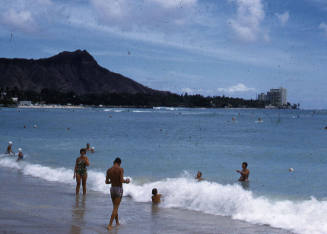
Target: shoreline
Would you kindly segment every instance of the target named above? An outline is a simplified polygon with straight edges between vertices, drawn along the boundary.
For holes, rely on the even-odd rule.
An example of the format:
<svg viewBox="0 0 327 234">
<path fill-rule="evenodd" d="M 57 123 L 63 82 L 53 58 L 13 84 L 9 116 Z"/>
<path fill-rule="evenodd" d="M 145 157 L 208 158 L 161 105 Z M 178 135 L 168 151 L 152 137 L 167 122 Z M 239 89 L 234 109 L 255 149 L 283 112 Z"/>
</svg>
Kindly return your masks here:
<svg viewBox="0 0 327 234">
<path fill-rule="evenodd" d="M 113 231 L 109 232 L 106 229 L 112 208 L 111 201 L 108 194 L 95 192 L 89 189 L 87 191 L 87 195 L 75 197 L 74 190 L 74 186 L 55 182 L 48 182 L 41 179 L 25 175 L 18 170 L 0 167 L 0 175 L 4 180 L 0 194 L 0 231 L 12 233 L 65 233 L 78 234 L 82 232 L 91 233 L 120 233 L 124 234 L 141 233 L 149 234 L 154 233 L 201 233 L 205 234 L 216 233 L 241 233 L 245 234 L 260 233 L 291 234 L 292 232 L 285 230 L 262 225 L 257 225 L 238 220 L 234 220 L 229 217 L 210 215 L 195 211 L 183 210 L 185 209 L 163 208 L 159 206 L 152 206 L 151 203 L 144 203 L 134 202 L 130 197 L 124 197 L 119 210 L 120 220 L 122 225 L 118 228 L 114 227 Z"/>
<path fill-rule="evenodd" d="M 87 108 L 102 109 L 111 108 L 132 109 L 150 109 L 157 110 L 161 108 L 166 109 L 164 108 L 170 109 L 168 108 L 181 109 L 216 109 L 223 110 L 221 109 L 232 110 L 284 110 L 301 110 L 303 109 L 299 109 L 277 108 L 266 108 L 244 107 L 200 107 L 196 106 L 192 107 L 172 106 L 119 106 L 101 106 L 73 105 L 60 105 L 54 104 L 52 105 L 33 105 L 29 106 L 23 105 L 5 107 L 0 107 L 1 108 L 7 108 L 28 109 L 83 109 Z"/>
</svg>

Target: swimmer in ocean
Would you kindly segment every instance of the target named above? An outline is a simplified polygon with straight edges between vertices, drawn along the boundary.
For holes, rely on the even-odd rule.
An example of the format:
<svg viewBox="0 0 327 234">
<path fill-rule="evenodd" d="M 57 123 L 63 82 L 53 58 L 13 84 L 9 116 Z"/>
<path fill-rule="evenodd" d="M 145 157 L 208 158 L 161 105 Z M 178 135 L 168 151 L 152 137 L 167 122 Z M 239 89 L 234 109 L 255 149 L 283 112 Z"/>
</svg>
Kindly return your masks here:
<svg viewBox="0 0 327 234">
<path fill-rule="evenodd" d="M 249 176 L 250 172 L 247 168 L 248 165 L 247 162 L 243 162 L 242 165 L 242 170 L 240 171 L 241 170 L 237 170 L 235 171 L 241 175 L 239 179 L 239 181 L 243 181 L 244 182 L 248 181 Z"/>
<path fill-rule="evenodd" d="M 19 151 L 17 160 L 18 161 L 22 160 L 24 156 L 21 148 L 18 148 L 18 153 Z"/>
<path fill-rule="evenodd" d="M 90 149 L 91 153 L 95 153 L 95 147 L 91 147 L 91 151 Z"/>
<path fill-rule="evenodd" d="M 13 142 L 11 141 L 9 141 L 8 144 L 6 152 L 6 154 L 12 155 L 16 155 L 15 154 L 12 149 Z"/>
<path fill-rule="evenodd" d="M 109 224 L 108 223 L 107 229 L 111 231 L 112 227 L 113 220 L 115 220 L 117 226 L 120 225 L 118 217 L 118 211 L 119 207 L 123 194 L 123 188 L 122 184 L 125 183 L 127 184 L 131 181 L 128 179 L 124 179 L 124 169 L 120 167 L 121 163 L 121 159 L 117 157 L 114 161 L 112 167 L 107 170 L 105 183 L 107 184 L 111 184 L 110 193 L 113 206 L 113 208 Z"/>
<path fill-rule="evenodd" d="M 155 188 L 153 188 L 152 191 L 152 203 L 155 204 L 159 204 L 161 200 L 161 194 L 158 194 L 158 190 Z"/>
<path fill-rule="evenodd" d="M 88 142 L 86 145 L 86 149 L 85 147 L 86 151 L 90 151 L 91 149 L 90 144 Z"/>
<path fill-rule="evenodd" d="M 79 156 L 76 160 L 74 171 L 74 174 L 73 179 L 77 178 L 76 179 L 76 195 L 80 194 L 79 193 L 81 181 L 82 180 L 83 191 L 83 195 L 87 194 L 86 193 L 86 189 L 87 173 L 87 169 L 86 167 L 90 165 L 88 157 L 86 155 L 86 151 L 83 147 L 80 151 L 80 158 Z"/>
<path fill-rule="evenodd" d="M 199 181 L 205 180 L 202 178 L 202 172 L 198 171 L 196 176 L 195 179 Z"/>
</svg>

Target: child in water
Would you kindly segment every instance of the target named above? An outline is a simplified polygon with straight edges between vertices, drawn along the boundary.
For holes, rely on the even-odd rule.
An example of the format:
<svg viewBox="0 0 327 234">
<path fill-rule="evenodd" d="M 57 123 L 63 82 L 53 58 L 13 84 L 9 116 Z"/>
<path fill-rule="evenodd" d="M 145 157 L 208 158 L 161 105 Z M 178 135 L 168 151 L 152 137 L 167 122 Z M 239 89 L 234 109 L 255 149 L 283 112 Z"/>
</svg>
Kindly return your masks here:
<svg viewBox="0 0 327 234">
<path fill-rule="evenodd" d="M 22 152 L 22 150 L 20 147 L 18 150 L 19 153 L 18 154 L 17 162 L 18 161 L 22 160 L 24 156 Z"/>
<path fill-rule="evenodd" d="M 153 188 L 152 191 L 152 196 L 153 194 L 152 199 L 152 203 L 155 204 L 156 204 L 160 203 L 161 199 L 161 194 L 158 194 L 158 190 L 155 188 Z"/>
</svg>

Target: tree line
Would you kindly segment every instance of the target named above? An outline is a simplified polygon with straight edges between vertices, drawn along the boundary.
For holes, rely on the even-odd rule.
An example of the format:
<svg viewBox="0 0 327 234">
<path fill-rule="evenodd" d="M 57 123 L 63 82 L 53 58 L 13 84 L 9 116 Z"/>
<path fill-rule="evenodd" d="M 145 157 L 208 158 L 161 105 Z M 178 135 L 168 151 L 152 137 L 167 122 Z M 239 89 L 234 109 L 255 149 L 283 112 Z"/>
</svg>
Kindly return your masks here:
<svg viewBox="0 0 327 234">
<path fill-rule="evenodd" d="M 11 98 L 16 97 L 20 100 L 25 100 L 32 101 L 32 103 L 47 104 L 56 104 L 67 105 L 68 103 L 72 105 L 83 105 L 96 106 L 100 105 L 109 106 L 148 107 L 166 106 L 177 107 L 201 107 L 214 108 L 233 107 L 256 108 L 264 108 L 266 103 L 256 100 L 248 100 L 240 98 L 236 98 L 221 96 L 209 96 L 181 94 L 181 95 L 170 93 L 147 94 L 137 93 L 139 94 L 119 93 L 85 94 L 83 95 L 79 95 L 73 92 L 62 92 L 50 89 L 44 89 L 40 92 L 32 91 L 26 91 L 20 90 L 16 87 L 12 88 L 0 88 L 0 104 L 7 106 L 13 105 L 16 103 Z"/>
</svg>

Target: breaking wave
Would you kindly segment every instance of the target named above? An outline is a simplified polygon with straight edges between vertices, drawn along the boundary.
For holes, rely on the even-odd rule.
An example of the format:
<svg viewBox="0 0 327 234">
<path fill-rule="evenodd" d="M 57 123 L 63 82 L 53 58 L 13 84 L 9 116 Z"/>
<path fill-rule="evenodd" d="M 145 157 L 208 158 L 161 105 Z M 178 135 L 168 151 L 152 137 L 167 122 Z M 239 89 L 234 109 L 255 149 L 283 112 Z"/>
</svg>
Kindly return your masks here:
<svg viewBox="0 0 327 234">
<path fill-rule="evenodd" d="M 163 196 L 163 200 L 161 206 L 167 208 L 179 208 L 201 212 L 215 215 L 228 216 L 234 219 L 241 220 L 252 223 L 269 225 L 273 227 L 286 229 L 298 233 L 304 234 L 313 233 L 318 234 L 323 233 L 327 233 L 327 224 L 326 220 L 327 206 L 327 201 L 320 201 L 312 197 L 310 199 L 301 201 L 281 200 L 274 201 L 263 196 L 257 197 L 250 191 L 246 191 L 239 184 L 224 185 L 214 182 L 205 181 L 197 182 L 189 175 L 184 175 L 178 178 L 169 178 L 154 182 L 149 183 L 139 184 L 133 181 L 128 185 L 124 185 L 124 196 L 130 196 L 135 202 L 151 202 L 151 190 L 155 187 Z M 74 185 L 73 174 L 73 170 L 62 167 L 60 168 L 53 168 L 37 164 L 32 164 L 25 161 L 16 162 L 15 159 L 7 156 L 0 156 L 0 166 L 10 168 L 21 171 L 23 174 L 43 179 L 49 181 L 57 182 Z M 109 186 L 104 184 L 105 178 L 104 172 L 89 170 L 88 175 L 88 189 L 105 193 L 109 193 Z"/>
</svg>

